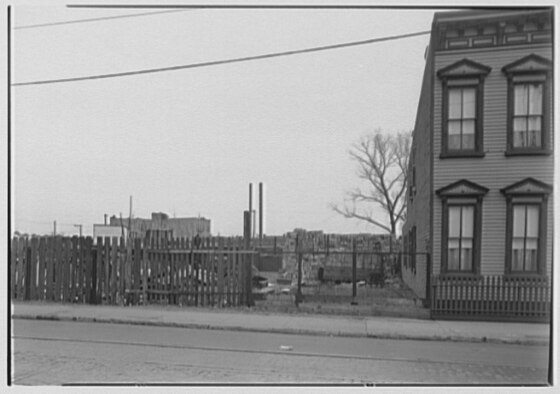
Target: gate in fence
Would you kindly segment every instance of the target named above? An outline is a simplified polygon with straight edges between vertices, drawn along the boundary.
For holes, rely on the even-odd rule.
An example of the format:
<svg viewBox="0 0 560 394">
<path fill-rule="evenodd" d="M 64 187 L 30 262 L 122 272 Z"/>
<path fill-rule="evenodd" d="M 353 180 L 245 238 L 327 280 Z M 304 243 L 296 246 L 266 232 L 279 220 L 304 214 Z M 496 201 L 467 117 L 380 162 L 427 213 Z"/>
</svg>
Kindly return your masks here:
<svg viewBox="0 0 560 394">
<path fill-rule="evenodd" d="M 251 278 L 256 252 L 242 249 L 242 242 L 229 239 L 176 239 L 153 237 L 126 241 L 122 238 L 99 238 L 95 241 L 90 237 L 72 237 L 51 236 L 30 238 L 14 237 L 11 244 L 10 261 L 11 297 L 18 300 L 43 300 L 59 302 L 73 302 L 93 304 L 132 305 L 155 303 L 200 306 L 231 306 L 252 305 Z"/>
</svg>

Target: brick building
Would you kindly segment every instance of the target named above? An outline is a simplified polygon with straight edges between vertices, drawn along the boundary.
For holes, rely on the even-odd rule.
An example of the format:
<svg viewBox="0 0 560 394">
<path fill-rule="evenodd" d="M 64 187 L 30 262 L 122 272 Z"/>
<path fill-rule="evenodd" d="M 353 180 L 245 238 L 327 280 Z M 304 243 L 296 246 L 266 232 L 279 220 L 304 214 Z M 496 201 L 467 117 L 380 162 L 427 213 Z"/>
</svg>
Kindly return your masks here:
<svg viewBox="0 0 560 394">
<path fill-rule="evenodd" d="M 166 230 L 171 231 L 173 238 L 190 238 L 198 235 L 202 237 L 211 236 L 211 220 L 203 217 L 179 218 L 170 218 L 166 213 L 152 213 L 151 219 L 137 218 L 130 219 L 130 232 L 132 237 L 136 238 L 138 237 L 143 238 L 148 230 Z M 129 228 L 129 219 L 125 218 L 121 219 L 115 216 L 110 216 L 110 226 L 122 226 Z"/>
</svg>

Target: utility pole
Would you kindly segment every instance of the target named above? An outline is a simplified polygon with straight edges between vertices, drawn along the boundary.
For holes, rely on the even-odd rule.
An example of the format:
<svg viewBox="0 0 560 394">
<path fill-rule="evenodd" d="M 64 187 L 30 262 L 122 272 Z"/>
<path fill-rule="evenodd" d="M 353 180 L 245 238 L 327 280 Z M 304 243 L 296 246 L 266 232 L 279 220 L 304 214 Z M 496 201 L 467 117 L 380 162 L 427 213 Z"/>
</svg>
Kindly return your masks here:
<svg viewBox="0 0 560 394">
<path fill-rule="evenodd" d="M 262 249 L 263 235 L 263 184 L 261 181 L 259 184 L 259 239 L 260 245 L 259 245 Z"/>
<path fill-rule="evenodd" d="M 132 195 L 130 196 L 129 213 L 128 230 L 128 238 L 130 238 L 132 233 L 131 223 L 132 213 Z"/>
<path fill-rule="evenodd" d="M 250 231 L 248 235 L 249 235 L 249 238 L 252 238 L 253 234 L 252 232 L 253 222 L 253 210 L 252 206 L 253 188 L 252 189 L 253 184 L 251 183 L 249 183 L 249 211 L 248 211 L 250 216 L 249 217 L 249 227 Z"/>
<path fill-rule="evenodd" d="M 79 236 L 81 239 L 82 235 L 82 224 L 75 224 L 74 227 L 78 227 L 79 229 Z"/>
</svg>

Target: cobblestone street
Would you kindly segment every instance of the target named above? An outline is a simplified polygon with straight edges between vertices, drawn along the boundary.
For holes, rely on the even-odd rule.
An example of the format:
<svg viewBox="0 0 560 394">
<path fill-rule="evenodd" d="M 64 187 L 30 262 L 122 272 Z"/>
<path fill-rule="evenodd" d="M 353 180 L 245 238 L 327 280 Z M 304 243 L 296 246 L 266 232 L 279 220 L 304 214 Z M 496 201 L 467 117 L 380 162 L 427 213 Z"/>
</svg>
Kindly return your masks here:
<svg viewBox="0 0 560 394">
<path fill-rule="evenodd" d="M 541 346 L 401 340 L 386 340 L 366 338 L 349 338 L 199 330 L 164 327 L 149 327 L 87 323 L 53 322 L 16 320 L 14 326 L 13 381 L 16 385 L 111 383 L 355 383 L 497 384 L 546 384 L 548 348 Z"/>
</svg>

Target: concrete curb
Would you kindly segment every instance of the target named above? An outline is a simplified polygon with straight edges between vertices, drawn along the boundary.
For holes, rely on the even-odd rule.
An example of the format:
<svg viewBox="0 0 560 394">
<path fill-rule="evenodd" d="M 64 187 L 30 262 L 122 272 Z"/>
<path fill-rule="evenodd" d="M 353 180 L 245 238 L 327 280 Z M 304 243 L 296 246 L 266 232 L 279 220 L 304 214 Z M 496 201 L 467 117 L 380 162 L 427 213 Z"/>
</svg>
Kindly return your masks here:
<svg viewBox="0 0 560 394">
<path fill-rule="evenodd" d="M 159 327 L 171 327 L 191 329 L 199 329 L 233 331 L 254 332 L 300 335 L 323 336 L 352 337 L 364 337 L 378 339 L 407 340 L 463 342 L 478 343 L 512 344 L 523 345 L 549 345 L 549 341 L 545 339 L 509 339 L 478 337 L 454 336 L 442 336 L 408 335 L 384 333 L 376 334 L 366 333 L 334 332 L 292 328 L 257 328 L 238 326 L 227 326 L 204 324 L 167 322 L 161 321 L 150 321 L 131 319 L 97 318 L 73 316 L 61 316 L 49 314 L 41 315 L 12 314 L 12 319 L 33 320 L 46 320 L 55 321 L 78 322 L 121 324 L 137 325 Z"/>
</svg>

